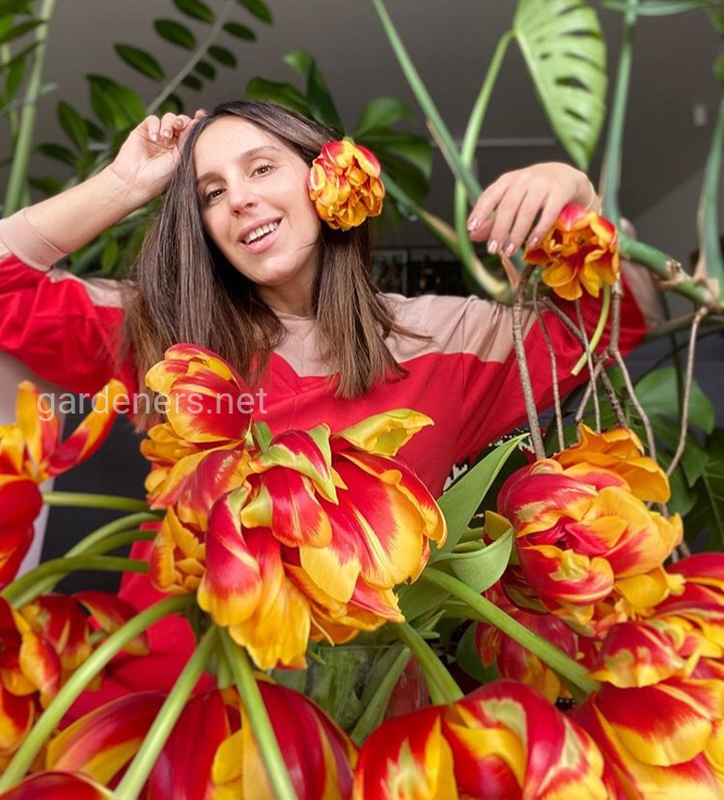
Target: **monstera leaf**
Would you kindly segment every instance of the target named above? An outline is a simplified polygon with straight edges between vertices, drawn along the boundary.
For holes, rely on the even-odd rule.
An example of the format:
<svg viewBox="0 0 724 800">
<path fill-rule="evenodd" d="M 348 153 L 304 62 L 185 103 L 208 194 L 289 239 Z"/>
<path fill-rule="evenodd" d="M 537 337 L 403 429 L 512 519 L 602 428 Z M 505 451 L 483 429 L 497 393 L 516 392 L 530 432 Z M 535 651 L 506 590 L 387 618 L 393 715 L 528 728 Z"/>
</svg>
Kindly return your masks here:
<svg viewBox="0 0 724 800">
<path fill-rule="evenodd" d="M 605 46 L 596 12 L 579 0 L 519 0 L 513 23 L 513 30 L 540 98 L 555 134 L 581 169 L 587 169 L 597 142 L 604 117 L 607 79 L 605 68 Z"/>
</svg>

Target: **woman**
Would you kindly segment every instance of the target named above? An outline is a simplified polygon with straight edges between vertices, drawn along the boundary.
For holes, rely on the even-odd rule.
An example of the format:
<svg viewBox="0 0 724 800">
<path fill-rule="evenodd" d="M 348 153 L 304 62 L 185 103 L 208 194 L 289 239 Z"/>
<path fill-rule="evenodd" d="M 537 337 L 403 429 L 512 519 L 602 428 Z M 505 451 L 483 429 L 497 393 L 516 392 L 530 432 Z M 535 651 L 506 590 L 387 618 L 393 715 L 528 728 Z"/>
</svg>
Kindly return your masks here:
<svg viewBox="0 0 724 800">
<path fill-rule="evenodd" d="M 0 246 L 7 252 L 0 264 L 0 345 L 50 380 L 76 391 L 97 391 L 114 372 L 135 390 L 143 373 L 175 342 L 191 342 L 213 349 L 237 367 L 253 389 L 264 389 L 265 407 L 256 409 L 274 431 L 311 427 L 324 421 L 337 430 L 374 413 L 406 406 L 429 415 L 436 424 L 420 433 L 399 453 L 438 495 L 451 468 L 474 457 L 485 446 L 526 417 L 513 350 L 510 310 L 475 298 L 420 297 L 412 299 L 380 294 L 371 285 L 368 222 L 349 231 L 331 230 L 317 215 L 305 182 L 313 159 L 333 135 L 291 112 L 263 103 L 224 104 L 208 115 L 149 117 L 134 130 L 109 168 L 86 182 L 0 223 Z M 564 164 L 548 162 L 502 176 L 482 194 L 469 220 L 472 238 L 511 255 L 526 239 L 541 239 L 567 203 L 596 206 L 595 191 L 584 174 Z M 51 266 L 64 254 L 79 247 L 168 188 L 163 209 L 140 254 L 135 282 L 81 281 Z M 526 342 L 537 400 L 541 408 L 551 401 L 550 370 L 542 334 L 529 318 Z M 581 350 L 575 339 L 553 315 L 548 324 L 562 375 L 568 375 Z M 624 308 L 621 347 L 629 350 L 646 330 L 639 306 L 629 291 Z M 151 597 L 136 576 L 127 587 L 135 602 L 145 604 Z M 177 650 L 182 633 L 177 630 L 154 641 L 155 648 Z M 176 668 L 161 666 L 150 670 L 162 686 L 172 679 Z M 583 309 L 593 327 L 599 313 L 593 302 Z M 562 390 L 574 385 L 567 377 Z"/>
</svg>

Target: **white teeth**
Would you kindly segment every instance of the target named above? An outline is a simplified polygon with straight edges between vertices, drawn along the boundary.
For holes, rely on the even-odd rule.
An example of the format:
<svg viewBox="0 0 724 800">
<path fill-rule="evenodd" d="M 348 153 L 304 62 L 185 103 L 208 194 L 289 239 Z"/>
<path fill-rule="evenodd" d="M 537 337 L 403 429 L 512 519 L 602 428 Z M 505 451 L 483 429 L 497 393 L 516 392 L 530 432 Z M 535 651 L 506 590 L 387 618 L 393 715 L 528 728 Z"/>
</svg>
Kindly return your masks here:
<svg viewBox="0 0 724 800">
<path fill-rule="evenodd" d="M 272 223 L 266 224 L 259 227 L 250 232 L 245 239 L 243 239 L 244 244 L 250 244 L 262 236 L 272 232 L 278 227 L 279 223 L 278 221 Z"/>
</svg>

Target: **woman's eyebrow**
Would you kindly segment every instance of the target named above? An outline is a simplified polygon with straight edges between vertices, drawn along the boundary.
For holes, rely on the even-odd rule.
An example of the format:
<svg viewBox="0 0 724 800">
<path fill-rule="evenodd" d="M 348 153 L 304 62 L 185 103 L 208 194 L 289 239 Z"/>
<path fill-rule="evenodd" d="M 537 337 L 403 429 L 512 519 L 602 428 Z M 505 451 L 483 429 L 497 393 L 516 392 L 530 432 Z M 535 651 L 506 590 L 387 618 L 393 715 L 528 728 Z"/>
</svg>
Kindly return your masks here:
<svg viewBox="0 0 724 800">
<path fill-rule="evenodd" d="M 263 145 L 249 149 L 241 154 L 241 159 L 249 159 L 253 158 L 261 153 L 270 151 L 283 152 L 281 147 L 274 145 Z M 206 180 L 217 175 L 216 171 L 208 171 L 196 179 L 196 184 L 197 186 Z"/>
</svg>

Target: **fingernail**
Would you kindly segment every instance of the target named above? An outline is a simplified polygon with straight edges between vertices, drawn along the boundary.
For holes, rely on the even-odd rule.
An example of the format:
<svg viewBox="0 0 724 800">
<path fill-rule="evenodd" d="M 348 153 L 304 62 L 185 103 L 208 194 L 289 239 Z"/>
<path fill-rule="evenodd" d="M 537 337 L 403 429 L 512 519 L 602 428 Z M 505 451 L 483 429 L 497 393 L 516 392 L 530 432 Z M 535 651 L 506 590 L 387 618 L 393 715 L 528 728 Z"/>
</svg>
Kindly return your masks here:
<svg viewBox="0 0 724 800">
<path fill-rule="evenodd" d="M 172 133 L 171 129 L 167 128 L 162 130 L 162 135 L 166 138 L 171 138 L 172 134 Z"/>
<path fill-rule="evenodd" d="M 498 250 L 499 244 L 496 240 L 492 239 L 487 242 L 487 249 L 490 254 L 495 254 Z"/>
<path fill-rule="evenodd" d="M 507 256 L 512 256 L 515 251 L 516 251 L 517 247 L 517 245 L 513 242 L 509 242 L 505 248 L 504 251 Z"/>
<path fill-rule="evenodd" d="M 151 140 L 155 142 L 156 141 L 158 140 L 158 134 L 156 131 L 152 131 L 150 135 Z"/>
<path fill-rule="evenodd" d="M 527 241 L 527 246 L 528 248 L 532 248 L 536 246 L 539 242 L 540 241 L 538 236 L 531 236 Z"/>
<path fill-rule="evenodd" d="M 470 232 L 474 231 L 480 227 L 480 222 L 476 217 L 471 217 L 467 223 L 467 230 Z"/>
</svg>

